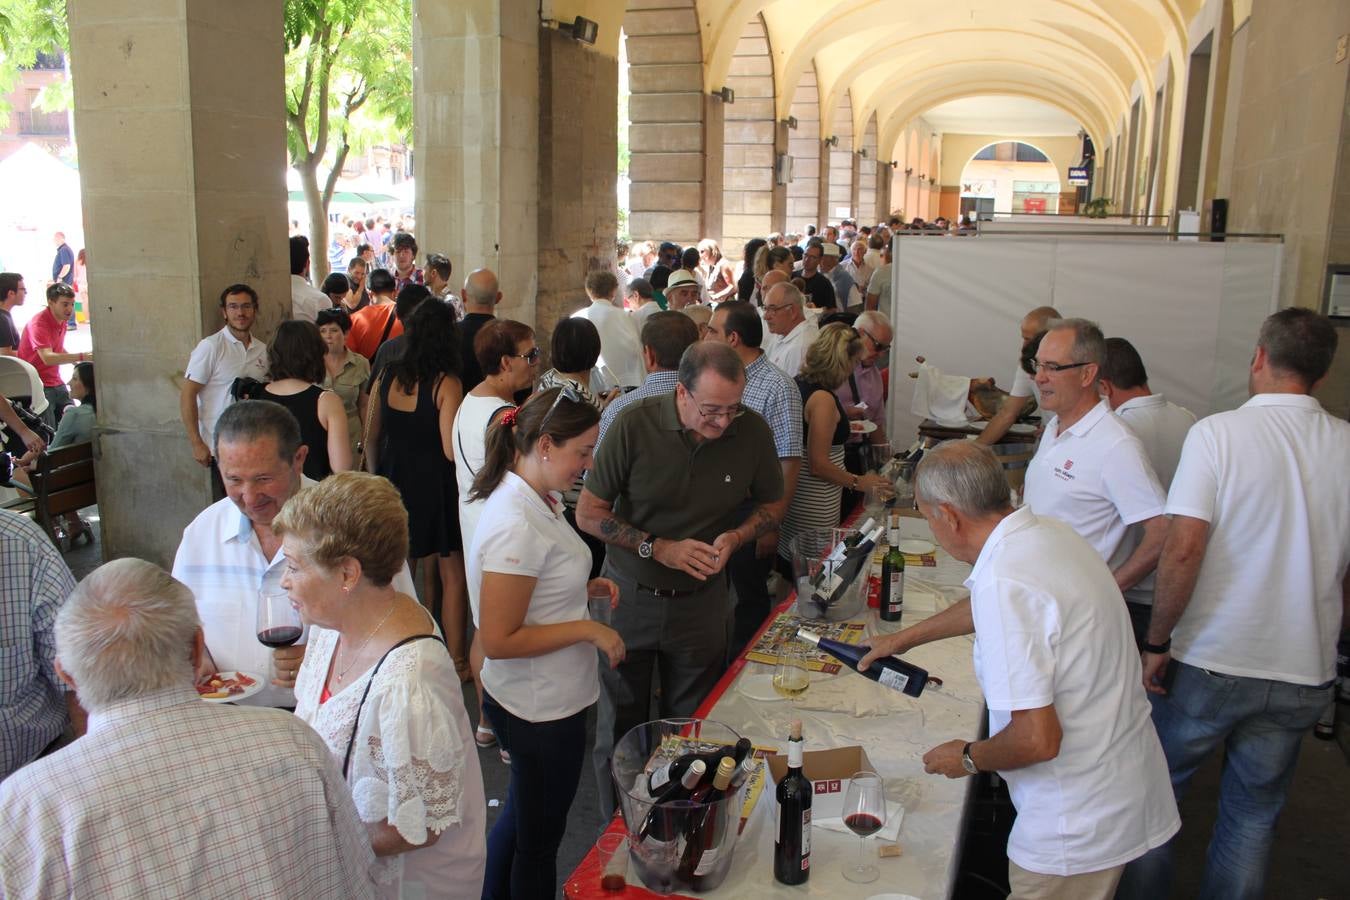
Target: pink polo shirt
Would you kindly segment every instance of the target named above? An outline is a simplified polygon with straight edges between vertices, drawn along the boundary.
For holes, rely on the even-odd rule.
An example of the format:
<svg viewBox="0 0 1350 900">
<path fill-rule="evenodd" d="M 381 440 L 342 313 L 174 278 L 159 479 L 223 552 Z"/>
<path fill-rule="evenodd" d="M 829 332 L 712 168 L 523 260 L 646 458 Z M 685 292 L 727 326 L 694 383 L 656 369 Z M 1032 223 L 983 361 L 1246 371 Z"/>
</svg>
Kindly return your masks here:
<svg viewBox="0 0 1350 900">
<path fill-rule="evenodd" d="M 65 322 L 56 320 L 49 309 L 44 309 L 32 318 L 23 330 L 17 353 L 20 358 L 29 363 L 36 369 L 44 386 L 51 387 L 63 384 L 58 365 L 48 365 L 44 363 L 38 351 L 44 348 L 56 353 L 65 353 L 64 342 L 67 331 Z"/>
</svg>

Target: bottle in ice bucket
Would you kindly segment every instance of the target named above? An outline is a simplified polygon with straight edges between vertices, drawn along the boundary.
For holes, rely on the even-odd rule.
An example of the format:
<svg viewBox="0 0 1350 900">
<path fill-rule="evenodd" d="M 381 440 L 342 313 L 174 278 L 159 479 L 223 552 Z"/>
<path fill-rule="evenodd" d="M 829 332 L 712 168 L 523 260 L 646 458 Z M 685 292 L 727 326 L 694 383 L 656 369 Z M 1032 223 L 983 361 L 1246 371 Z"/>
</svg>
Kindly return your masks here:
<svg viewBox="0 0 1350 900">
<path fill-rule="evenodd" d="M 810 599 L 823 613 L 842 599 L 849 587 L 859 576 L 870 559 L 873 550 L 883 531 L 882 527 L 878 526 L 863 537 L 856 545 L 846 550 L 842 562 L 834 563 L 828 557 L 823 567 L 819 584 L 813 583 L 813 591 Z"/>
<path fill-rule="evenodd" d="M 865 672 L 857 673 L 883 685 L 913 697 L 920 696 L 928 680 L 928 671 L 893 656 L 884 656 L 875 660 Z M 857 672 L 857 665 L 868 651 L 864 648 L 830 639 L 800 628 L 797 633 L 800 638 L 813 644 L 821 651 L 843 663 L 850 671 Z"/>
<path fill-rule="evenodd" d="M 905 558 L 898 545 L 900 541 L 898 517 L 893 517 L 890 524 L 889 547 L 883 560 L 881 580 L 881 592 L 879 615 L 883 621 L 900 622 L 902 615 L 905 570 Z"/>
<path fill-rule="evenodd" d="M 648 792 L 656 802 L 663 802 L 662 792 L 667 790 L 669 786 L 680 781 L 693 762 L 701 760 L 705 767 L 705 774 L 709 781 L 715 772 L 715 768 L 723 757 L 730 756 L 736 765 L 742 764 L 751 754 L 752 744 L 748 738 L 741 738 L 734 746 L 726 745 L 716 750 L 702 753 L 685 753 L 655 769 L 647 777 Z"/>
<path fill-rule="evenodd" d="M 721 759 L 710 787 L 700 792 L 693 798 L 693 803 L 704 804 L 689 816 L 685 834 L 685 847 L 677 870 L 680 878 L 696 889 L 700 888 L 702 879 L 711 872 L 719 854 L 722 823 L 722 810 L 719 802 L 727 795 L 732 777 L 737 767 L 733 758 L 728 756 Z M 739 824 L 738 816 L 735 821 Z"/>
<path fill-rule="evenodd" d="M 706 765 L 702 759 L 696 759 L 689 765 L 682 778 L 656 798 L 637 834 L 637 841 L 650 851 L 660 852 L 674 847 L 682 829 L 683 823 L 681 817 L 660 808 L 664 805 L 689 800 L 695 791 L 706 770 Z"/>
</svg>

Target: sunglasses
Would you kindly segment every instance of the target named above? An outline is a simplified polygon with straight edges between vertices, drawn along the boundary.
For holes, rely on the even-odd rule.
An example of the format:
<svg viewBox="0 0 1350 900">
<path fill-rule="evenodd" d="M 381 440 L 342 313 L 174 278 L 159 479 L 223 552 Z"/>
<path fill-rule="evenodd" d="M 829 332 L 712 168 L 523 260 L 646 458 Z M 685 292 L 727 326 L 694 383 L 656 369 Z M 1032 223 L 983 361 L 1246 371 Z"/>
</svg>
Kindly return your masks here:
<svg viewBox="0 0 1350 900">
<path fill-rule="evenodd" d="M 880 341 L 873 335 L 865 329 L 856 329 L 859 333 L 869 338 L 876 348 L 878 352 L 884 353 L 890 349 L 891 345 Z"/>
<path fill-rule="evenodd" d="M 573 403 L 583 403 L 587 402 L 580 392 L 569 384 L 565 384 L 559 391 L 548 411 L 543 418 L 540 425 L 540 434 L 544 433 L 547 425 L 562 400 L 566 399 Z"/>
<path fill-rule="evenodd" d="M 1036 372 L 1046 371 L 1054 373 L 1077 368 L 1090 364 L 1089 362 L 1080 362 L 1065 364 L 1050 362 L 1035 361 L 1032 364 Z"/>
<path fill-rule="evenodd" d="M 516 354 L 511 358 L 520 358 L 526 361 L 528 365 L 534 366 L 539 361 L 541 354 L 541 349 L 537 346 L 524 354 Z"/>
</svg>

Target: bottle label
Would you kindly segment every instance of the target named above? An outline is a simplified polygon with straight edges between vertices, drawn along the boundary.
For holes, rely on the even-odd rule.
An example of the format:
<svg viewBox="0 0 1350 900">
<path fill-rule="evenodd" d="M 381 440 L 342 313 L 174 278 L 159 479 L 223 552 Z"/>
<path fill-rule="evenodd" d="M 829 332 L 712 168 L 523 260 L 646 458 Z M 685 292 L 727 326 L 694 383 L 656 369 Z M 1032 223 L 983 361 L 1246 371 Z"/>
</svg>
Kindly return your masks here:
<svg viewBox="0 0 1350 900">
<path fill-rule="evenodd" d="M 670 779 L 670 764 L 667 763 L 652 773 L 650 781 L 652 791 L 654 792 L 659 790 L 669 783 Z"/>
<path fill-rule="evenodd" d="M 900 610 L 903 604 L 904 576 L 902 571 L 892 571 L 890 575 L 889 582 L 887 586 L 887 607 L 890 612 L 895 612 Z"/>
<path fill-rule="evenodd" d="M 788 745 L 788 751 L 787 755 L 789 768 L 800 769 L 803 763 L 803 749 L 804 741 L 793 740 L 789 740 Z"/>
<path fill-rule="evenodd" d="M 809 867 L 811 825 L 811 808 L 805 808 L 802 814 L 802 839 L 801 843 L 802 851 L 802 869 L 806 871 Z"/>
<path fill-rule="evenodd" d="M 895 670 L 887 668 L 882 668 L 879 674 L 878 682 L 883 685 L 902 692 L 909 682 L 909 677 Z"/>
<path fill-rule="evenodd" d="M 705 850 L 693 874 L 696 877 L 705 875 L 712 869 L 718 857 L 719 849 L 715 847 L 705 849 Z"/>
</svg>

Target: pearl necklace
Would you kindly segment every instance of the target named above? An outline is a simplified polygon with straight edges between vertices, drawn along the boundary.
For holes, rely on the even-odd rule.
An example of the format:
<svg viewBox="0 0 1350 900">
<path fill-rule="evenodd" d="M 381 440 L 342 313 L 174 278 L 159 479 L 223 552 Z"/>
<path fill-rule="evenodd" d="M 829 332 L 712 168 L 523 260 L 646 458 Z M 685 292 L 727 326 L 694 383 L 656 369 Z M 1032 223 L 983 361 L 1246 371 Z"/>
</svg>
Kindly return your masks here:
<svg viewBox="0 0 1350 900">
<path fill-rule="evenodd" d="M 352 658 L 348 665 L 340 670 L 336 676 L 336 680 L 340 682 L 343 681 L 346 674 L 360 657 L 361 653 L 373 637 L 387 621 L 393 613 L 395 604 L 391 603 L 388 611 L 384 617 L 366 637 L 354 653 Z M 340 648 L 338 653 L 341 654 Z"/>
</svg>

